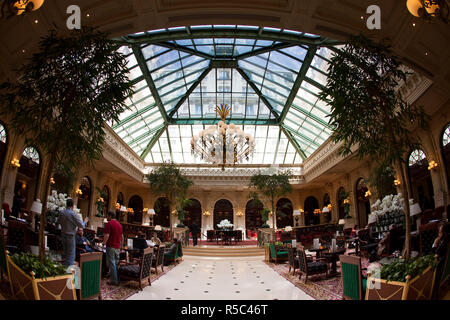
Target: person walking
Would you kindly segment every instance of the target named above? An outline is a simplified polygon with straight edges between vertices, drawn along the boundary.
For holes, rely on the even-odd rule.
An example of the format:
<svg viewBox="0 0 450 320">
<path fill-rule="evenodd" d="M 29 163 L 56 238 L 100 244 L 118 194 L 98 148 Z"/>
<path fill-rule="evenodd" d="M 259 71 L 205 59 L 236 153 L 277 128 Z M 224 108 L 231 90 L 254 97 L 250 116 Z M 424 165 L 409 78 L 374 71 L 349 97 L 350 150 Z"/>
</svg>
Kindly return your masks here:
<svg viewBox="0 0 450 320">
<path fill-rule="evenodd" d="M 123 241 L 123 233 L 122 226 L 116 219 L 116 213 L 112 211 L 108 211 L 107 218 L 108 222 L 105 226 L 104 233 L 103 245 L 106 245 L 106 257 L 107 263 L 109 270 L 110 279 L 108 283 L 110 285 L 119 285 L 118 272 L 117 268 L 119 263 L 120 251 Z"/>
<path fill-rule="evenodd" d="M 58 218 L 58 222 L 61 226 L 61 233 L 65 258 L 64 265 L 68 266 L 72 266 L 75 262 L 75 257 L 76 253 L 75 249 L 76 245 L 76 238 L 77 228 L 84 228 L 89 219 L 86 216 L 84 222 L 80 219 L 78 215 L 73 211 L 74 204 L 73 199 L 70 198 L 66 200 L 66 209 L 60 213 Z"/>
<path fill-rule="evenodd" d="M 191 224 L 190 229 L 190 231 L 192 235 L 193 243 L 194 246 L 198 245 L 197 244 L 197 239 L 199 231 L 199 228 L 195 221 Z"/>
</svg>

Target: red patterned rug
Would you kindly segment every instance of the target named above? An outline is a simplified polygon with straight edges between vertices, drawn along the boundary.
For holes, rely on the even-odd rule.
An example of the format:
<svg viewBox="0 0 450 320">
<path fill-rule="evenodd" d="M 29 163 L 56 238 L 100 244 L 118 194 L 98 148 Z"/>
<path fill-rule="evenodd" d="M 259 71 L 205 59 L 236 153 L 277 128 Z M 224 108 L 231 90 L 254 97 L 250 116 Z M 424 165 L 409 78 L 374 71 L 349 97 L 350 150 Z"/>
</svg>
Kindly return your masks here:
<svg viewBox="0 0 450 320">
<path fill-rule="evenodd" d="M 227 247 L 240 246 L 254 246 L 258 244 L 258 241 L 256 240 L 243 240 L 245 241 L 240 241 L 236 243 L 233 242 L 233 244 L 228 246 L 227 244 Z M 197 244 L 200 245 L 219 246 L 223 246 L 222 242 L 217 243 L 217 241 L 198 240 Z M 191 238 L 189 241 L 189 246 L 193 246 L 193 243 Z"/>
</svg>

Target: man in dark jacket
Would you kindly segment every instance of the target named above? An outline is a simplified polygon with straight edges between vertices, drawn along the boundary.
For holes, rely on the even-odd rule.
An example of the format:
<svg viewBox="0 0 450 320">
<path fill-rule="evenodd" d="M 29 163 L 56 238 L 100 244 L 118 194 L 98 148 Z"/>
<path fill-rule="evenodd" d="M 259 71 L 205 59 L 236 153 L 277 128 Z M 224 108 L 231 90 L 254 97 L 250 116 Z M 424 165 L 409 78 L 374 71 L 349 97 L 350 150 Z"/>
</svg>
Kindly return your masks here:
<svg viewBox="0 0 450 320">
<path fill-rule="evenodd" d="M 197 239 L 198 235 L 200 232 L 198 225 L 194 221 L 191 225 L 189 229 L 190 229 L 191 235 L 192 233 L 193 245 L 196 246 L 197 244 Z"/>
</svg>

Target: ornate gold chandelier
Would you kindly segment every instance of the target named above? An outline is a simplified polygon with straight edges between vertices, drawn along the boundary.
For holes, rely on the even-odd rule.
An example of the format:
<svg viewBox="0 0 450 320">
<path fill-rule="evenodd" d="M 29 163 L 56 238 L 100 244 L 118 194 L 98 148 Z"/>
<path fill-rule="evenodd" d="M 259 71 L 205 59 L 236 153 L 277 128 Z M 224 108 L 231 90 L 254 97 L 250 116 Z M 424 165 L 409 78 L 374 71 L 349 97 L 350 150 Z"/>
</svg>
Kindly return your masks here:
<svg viewBox="0 0 450 320">
<path fill-rule="evenodd" d="M 407 0 L 406 4 L 408 9 L 411 14 L 417 17 L 420 17 L 429 22 L 431 22 L 433 18 L 437 18 L 445 23 L 449 23 L 450 10 L 449 7 L 449 0 Z"/>
<path fill-rule="evenodd" d="M 1 17 L 2 19 L 5 15 L 5 10 L 7 10 L 9 14 L 7 17 L 9 18 L 15 15 L 23 15 L 27 13 L 27 12 L 34 11 L 40 8 L 43 4 L 45 0 L 3 0 L 3 2 L 1 6 Z"/>
<path fill-rule="evenodd" d="M 244 159 L 248 161 L 250 156 L 252 156 L 255 148 L 255 140 L 250 134 L 246 133 L 233 124 L 226 124 L 225 121 L 230 112 L 231 107 L 227 105 L 221 105 L 216 107 L 215 111 L 218 113 L 222 120 L 216 126 L 212 125 L 205 130 L 201 130 L 198 136 L 193 136 L 191 140 L 191 153 L 196 157 L 198 157 L 206 162 L 222 166 L 222 172 L 227 164 L 234 165 L 237 163 L 241 163 Z"/>
</svg>

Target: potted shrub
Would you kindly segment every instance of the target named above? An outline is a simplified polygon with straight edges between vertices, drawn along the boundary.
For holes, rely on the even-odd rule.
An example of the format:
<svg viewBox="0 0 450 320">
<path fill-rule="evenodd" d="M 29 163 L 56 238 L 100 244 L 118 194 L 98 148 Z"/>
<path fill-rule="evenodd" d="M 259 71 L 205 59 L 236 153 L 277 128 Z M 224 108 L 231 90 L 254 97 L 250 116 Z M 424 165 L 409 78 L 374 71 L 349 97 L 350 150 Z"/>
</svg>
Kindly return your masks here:
<svg viewBox="0 0 450 320">
<path fill-rule="evenodd" d="M 11 256 L 7 254 L 7 262 L 8 274 L 12 293 L 15 298 L 22 300 L 76 300 L 74 277 L 73 273 L 68 274 L 65 266 L 51 260 L 47 257 L 41 262 L 38 256 L 28 253 L 18 253 Z"/>
<path fill-rule="evenodd" d="M 388 265 L 384 265 L 380 269 L 376 269 L 375 274 L 367 279 L 366 300 L 427 300 L 431 299 L 434 284 L 436 261 L 434 255 L 428 255 L 422 257 L 414 258 L 407 260 L 400 259 Z"/>
</svg>

